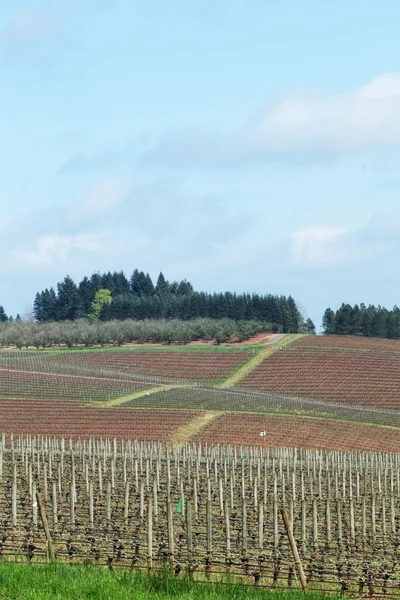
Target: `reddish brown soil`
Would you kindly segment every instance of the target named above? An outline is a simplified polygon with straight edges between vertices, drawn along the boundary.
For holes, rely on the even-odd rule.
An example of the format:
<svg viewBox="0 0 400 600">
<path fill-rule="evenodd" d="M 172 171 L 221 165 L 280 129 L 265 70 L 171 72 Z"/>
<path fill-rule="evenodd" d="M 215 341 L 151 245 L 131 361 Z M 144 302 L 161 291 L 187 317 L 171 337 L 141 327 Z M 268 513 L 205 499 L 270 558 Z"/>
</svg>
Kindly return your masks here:
<svg viewBox="0 0 400 600">
<path fill-rule="evenodd" d="M 37 434 L 87 439 L 92 436 L 105 436 L 148 441 L 155 440 L 165 441 L 170 439 L 175 430 L 184 425 L 201 413 L 197 411 L 191 411 L 179 410 L 173 411 L 153 409 L 149 410 L 118 408 L 108 409 L 92 408 L 70 402 L 44 400 L 40 401 L 28 400 L 0 400 L 0 433 L 29 434 Z"/>
<path fill-rule="evenodd" d="M 362 350 L 376 350 L 394 352 L 400 352 L 400 340 L 394 340 L 378 338 L 368 338 L 356 336 L 345 336 L 332 335 L 328 336 L 309 336 L 301 338 L 293 343 L 291 347 L 302 346 L 321 348 L 353 349 Z"/>
<path fill-rule="evenodd" d="M 244 444 L 289 447 L 300 447 L 320 449 L 330 449 L 349 450 L 351 449 L 400 452 L 400 430 L 321 419 L 315 419 L 303 417 L 279 416 L 270 416 L 230 413 L 219 417 L 197 435 L 194 441 L 213 443 L 226 443 L 234 445 L 240 445 Z M 265 443 L 260 435 L 260 431 L 266 431 Z"/>
<path fill-rule="evenodd" d="M 242 385 L 254 389 L 271 391 L 293 396 L 364 406 L 400 410 L 400 353 L 388 352 L 369 352 L 323 348 L 304 348 L 292 346 L 269 357 L 248 374 Z"/>
<path fill-rule="evenodd" d="M 249 356 L 248 352 L 217 352 L 213 353 L 201 352 L 149 352 L 143 351 L 141 352 L 87 353 L 84 358 L 85 366 L 97 369 L 106 368 L 115 372 L 123 372 L 154 376 L 159 376 L 188 381 L 212 382 L 221 380 L 236 368 L 248 360 Z"/>
</svg>

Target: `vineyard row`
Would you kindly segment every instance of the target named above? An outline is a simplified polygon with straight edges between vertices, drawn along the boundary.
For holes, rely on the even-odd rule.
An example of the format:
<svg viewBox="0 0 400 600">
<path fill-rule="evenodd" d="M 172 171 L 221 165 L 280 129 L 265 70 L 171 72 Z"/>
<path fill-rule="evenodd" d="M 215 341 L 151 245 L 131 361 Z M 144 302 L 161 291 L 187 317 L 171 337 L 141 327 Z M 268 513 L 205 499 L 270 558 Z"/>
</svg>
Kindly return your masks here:
<svg viewBox="0 0 400 600">
<path fill-rule="evenodd" d="M 277 588 L 299 587 L 293 556 L 281 515 L 283 509 L 288 516 L 289 531 L 294 537 L 309 588 L 383 596 L 398 595 L 400 580 L 398 555 L 400 543 L 400 454 L 348 452 L 318 452 L 289 449 L 197 445 L 193 444 L 171 445 L 102 439 L 75 442 L 56 438 L 11 436 L 9 442 L 4 434 L 0 446 L 0 556 L 25 558 L 31 562 L 41 562 L 50 556 L 73 563 L 106 564 L 110 567 L 158 569 L 168 563 L 177 574 L 186 570 L 194 579 L 234 577 L 247 584 Z"/>
</svg>

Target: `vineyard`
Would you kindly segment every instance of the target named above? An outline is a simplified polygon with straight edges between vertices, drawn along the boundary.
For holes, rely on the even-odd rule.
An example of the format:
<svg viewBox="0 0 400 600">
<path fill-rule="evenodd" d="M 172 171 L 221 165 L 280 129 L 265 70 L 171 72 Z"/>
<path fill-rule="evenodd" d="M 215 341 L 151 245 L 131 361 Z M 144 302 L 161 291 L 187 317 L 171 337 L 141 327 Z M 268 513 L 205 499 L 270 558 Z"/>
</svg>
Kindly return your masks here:
<svg viewBox="0 0 400 600">
<path fill-rule="evenodd" d="M 47 560 L 158 572 L 168 567 L 177 577 L 186 572 L 195 581 L 236 581 L 255 588 L 316 590 L 374 597 L 398 596 L 400 588 L 400 391 L 400 347 L 390 340 L 305 336 L 278 336 L 272 343 L 229 346 L 133 346 L 129 348 L 0 350 L 0 558 L 40 563 Z"/>
<path fill-rule="evenodd" d="M 400 574 L 398 551 L 400 543 L 400 453 L 325 452 L 279 448 L 193 444 L 167 445 L 160 442 L 117 441 L 107 437 L 74 442 L 62 438 L 31 436 L 3 436 L 0 445 L 0 516 L 2 524 L 0 556 L 9 560 L 15 557 L 33 563 L 54 560 L 70 563 L 146 570 L 151 573 L 169 566 L 177 576 L 186 572 L 194 581 L 239 581 L 243 584 L 277 590 L 291 588 L 355 594 L 371 597 L 398 597 Z"/>
<path fill-rule="evenodd" d="M 369 350 L 393 352 L 400 352 L 400 340 L 396 339 L 376 338 L 372 338 L 356 336 L 349 336 L 329 335 L 327 336 L 303 336 L 298 340 L 293 342 L 293 346 L 320 348 L 327 348 L 365 350 Z"/>
<path fill-rule="evenodd" d="M 251 350 L 231 351 L 170 350 L 159 347 L 151 351 L 141 349 L 137 350 L 55 351 L 38 352 L 34 351 L 0 351 L 0 398 L 70 399 L 85 402 L 93 400 L 103 400 L 128 395 L 151 386 L 173 382 L 194 382 L 213 383 L 225 378 L 240 365 L 246 361 L 251 354 Z"/>
<path fill-rule="evenodd" d="M 0 350 L 0 415 L 3 433 L 61 435 L 67 432 L 72 439 L 110 435 L 117 438 L 171 441 L 200 440 L 210 442 L 259 444 L 259 430 L 267 431 L 269 445 L 350 450 L 399 450 L 400 414 L 399 408 L 400 370 L 400 353 L 394 350 L 396 343 L 389 340 L 309 336 L 287 336 L 271 345 L 205 346 L 135 346 L 128 348 L 21 350 Z"/>
<path fill-rule="evenodd" d="M 310 345 L 308 336 L 281 350 L 263 362 L 248 374 L 242 385 L 253 389 L 262 390 L 299 397 L 315 399 L 328 403 L 332 402 L 391 410 L 398 410 L 400 406 L 400 352 L 395 351 L 330 347 L 331 343 L 340 343 L 336 339 L 332 342 L 327 337 L 319 347 L 319 341 Z"/>
<path fill-rule="evenodd" d="M 400 428 L 394 428 L 374 426 L 350 422 L 337 421 L 320 418 L 312 418 L 300 416 L 276 415 L 262 416 L 251 414 L 240 414 L 231 412 L 223 414 L 204 428 L 194 439 L 201 442 L 228 444 L 236 445 L 243 444 L 263 444 L 263 439 L 259 437 L 260 431 L 265 431 L 268 445 L 273 446 L 285 446 L 305 448 L 347 450 L 351 449 L 396 452 L 400 447 Z"/>
</svg>

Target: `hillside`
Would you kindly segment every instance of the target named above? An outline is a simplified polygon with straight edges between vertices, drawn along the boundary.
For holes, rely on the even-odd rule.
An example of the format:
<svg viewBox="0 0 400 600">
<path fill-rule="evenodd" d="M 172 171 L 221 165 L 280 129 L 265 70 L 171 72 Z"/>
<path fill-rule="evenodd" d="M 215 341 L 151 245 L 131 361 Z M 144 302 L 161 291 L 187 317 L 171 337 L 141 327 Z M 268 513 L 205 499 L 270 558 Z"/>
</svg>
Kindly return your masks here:
<svg viewBox="0 0 400 600">
<path fill-rule="evenodd" d="M 194 439 L 211 443 L 263 444 L 259 431 L 266 431 L 269 445 L 347 449 L 400 450 L 400 341 L 334 336 L 325 337 L 289 335 L 263 338 L 252 344 L 238 344 L 170 346 L 159 345 L 88 349 L 0 350 L 0 413 L 3 433 L 35 433 L 86 438 L 97 435 L 147 440 L 158 439 L 183 442 Z"/>
<path fill-rule="evenodd" d="M 400 341 L 353 337 L 331 336 L 324 337 L 310 336 L 303 336 L 292 344 L 261 363 L 244 378 L 242 385 L 255 390 L 261 390 L 307 399 L 314 399 L 322 402 L 389 410 L 400 411 Z"/>
</svg>

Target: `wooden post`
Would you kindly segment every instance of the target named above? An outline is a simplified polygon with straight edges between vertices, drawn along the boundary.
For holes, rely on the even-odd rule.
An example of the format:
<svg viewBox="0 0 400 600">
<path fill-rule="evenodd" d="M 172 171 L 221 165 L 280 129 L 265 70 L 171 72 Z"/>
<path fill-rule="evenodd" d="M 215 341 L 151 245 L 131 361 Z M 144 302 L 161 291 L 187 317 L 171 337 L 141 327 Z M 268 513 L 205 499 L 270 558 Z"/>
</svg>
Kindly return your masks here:
<svg viewBox="0 0 400 600">
<path fill-rule="evenodd" d="M 247 548 L 247 510 L 246 501 L 244 497 L 242 500 L 242 546 L 243 554 L 246 554 Z"/>
<path fill-rule="evenodd" d="M 206 568 L 206 577 L 209 578 L 211 570 L 212 552 L 212 518 L 211 501 L 208 500 L 206 504 L 206 524 L 207 528 L 206 532 L 207 542 L 207 547 Z"/>
<path fill-rule="evenodd" d="M 129 481 L 126 481 L 125 487 L 124 508 L 124 524 L 126 528 L 128 524 L 129 508 L 129 498 L 130 486 Z"/>
<path fill-rule="evenodd" d="M 55 562 L 55 553 L 53 544 L 44 507 L 42 500 L 38 491 L 36 493 L 36 498 L 39 509 L 42 522 L 47 542 L 48 552 L 48 556 L 51 562 Z"/>
<path fill-rule="evenodd" d="M 302 587 L 303 591 L 306 592 L 307 588 L 307 583 L 298 552 L 296 543 L 291 531 L 289 519 L 286 512 L 283 508 L 281 512 L 284 522 L 286 531 L 290 544 L 296 567 Z"/>
<path fill-rule="evenodd" d="M 230 563 L 231 543 L 230 528 L 230 524 L 229 509 L 227 504 L 225 504 L 225 524 L 226 546 L 226 557 L 227 573 L 229 573 Z"/>
<path fill-rule="evenodd" d="M 326 540 L 329 547 L 331 543 L 331 515 L 330 504 L 330 500 L 331 499 L 327 498 L 326 503 Z"/>
<path fill-rule="evenodd" d="M 264 528 L 264 516 L 263 503 L 261 499 L 258 504 L 258 547 L 261 552 L 263 550 Z"/>
<path fill-rule="evenodd" d="M 36 495 L 37 489 L 36 484 L 33 480 L 32 485 L 32 516 L 33 524 L 34 528 L 36 528 L 38 524 L 38 507 Z"/>
<path fill-rule="evenodd" d="M 153 549 L 153 507 L 152 498 L 150 495 L 148 498 L 148 512 L 147 516 L 148 528 L 148 540 L 147 559 L 148 571 L 150 572 L 152 567 Z"/>
<path fill-rule="evenodd" d="M 17 528 L 17 485 L 16 478 L 15 478 L 12 483 L 12 522 L 13 528 Z"/>
<path fill-rule="evenodd" d="M 173 522 L 172 505 L 170 501 L 167 501 L 167 516 L 168 538 L 168 546 L 169 550 L 170 560 L 173 561 L 174 553 L 174 543 Z"/>
<path fill-rule="evenodd" d="M 89 482 L 89 518 L 90 526 L 93 527 L 94 521 L 94 501 L 93 486 L 93 482 L 91 479 Z"/>
<path fill-rule="evenodd" d="M 107 482 L 106 499 L 106 514 L 107 524 L 109 527 L 109 525 L 111 521 L 111 497 L 112 485 L 110 481 Z"/>
<path fill-rule="evenodd" d="M 58 521 L 57 508 L 57 499 L 56 495 L 57 491 L 57 486 L 55 481 L 53 481 L 52 484 L 52 505 L 53 523 L 54 530 L 56 527 L 56 525 Z"/>
<path fill-rule="evenodd" d="M 188 569 L 189 577 L 191 578 L 193 574 L 193 548 L 192 525 L 192 509 L 191 504 L 187 501 L 186 512 L 186 517 L 187 539 L 187 553 Z"/>
<path fill-rule="evenodd" d="M 72 525 L 76 524 L 75 523 L 75 500 L 74 496 L 75 492 L 74 484 L 72 483 L 71 482 L 70 489 L 70 520 Z"/>
</svg>

